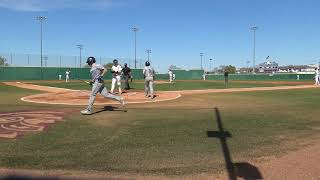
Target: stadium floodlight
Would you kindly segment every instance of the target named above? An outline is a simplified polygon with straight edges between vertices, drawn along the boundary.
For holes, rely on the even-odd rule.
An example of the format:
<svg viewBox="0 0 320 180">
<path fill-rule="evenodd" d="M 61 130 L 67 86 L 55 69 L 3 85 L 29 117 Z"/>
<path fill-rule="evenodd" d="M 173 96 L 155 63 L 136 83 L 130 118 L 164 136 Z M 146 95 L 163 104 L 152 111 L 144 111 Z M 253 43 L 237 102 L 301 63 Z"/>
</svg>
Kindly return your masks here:
<svg viewBox="0 0 320 180">
<path fill-rule="evenodd" d="M 148 56 L 148 61 L 150 61 L 150 57 L 151 49 L 147 49 L 146 52 Z"/>
<path fill-rule="evenodd" d="M 43 62 L 42 47 L 43 42 L 42 37 L 42 30 L 43 28 L 42 27 L 43 21 L 47 20 L 47 17 L 43 16 L 37 16 L 36 18 L 40 23 L 41 27 L 40 38 L 40 42 L 41 50 L 40 54 L 41 54 L 40 60 L 41 68 L 43 66 Z"/>
<path fill-rule="evenodd" d="M 83 45 L 81 44 L 76 45 L 77 48 L 79 48 L 80 54 L 80 55 L 79 58 L 80 56 L 79 61 L 79 67 L 81 68 L 82 54 Z"/>
<path fill-rule="evenodd" d="M 204 53 L 200 53 L 201 61 L 201 70 L 203 70 L 202 59 L 204 55 Z"/>
<path fill-rule="evenodd" d="M 137 27 L 133 27 L 132 30 L 134 32 L 135 38 L 135 61 L 134 59 L 135 68 L 136 70 L 137 58 L 136 52 L 137 50 L 137 40 L 136 35 L 139 30 Z"/>
<path fill-rule="evenodd" d="M 255 43 L 256 37 L 255 39 L 256 30 L 259 28 L 256 26 L 254 26 L 250 28 L 253 32 L 253 63 L 252 61 L 253 65 L 252 63 L 253 68 L 252 66 L 253 70 L 252 72 L 254 75 L 255 71 L 255 49 L 256 41 Z"/>
<path fill-rule="evenodd" d="M 249 67 L 250 61 L 248 61 L 250 60 L 246 61 L 247 65 L 247 73 L 249 73 Z"/>
<path fill-rule="evenodd" d="M 212 60 L 214 59 L 210 58 L 209 61 L 210 59 L 210 72 L 212 72 L 212 67 L 211 69 Z"/>
</svg>

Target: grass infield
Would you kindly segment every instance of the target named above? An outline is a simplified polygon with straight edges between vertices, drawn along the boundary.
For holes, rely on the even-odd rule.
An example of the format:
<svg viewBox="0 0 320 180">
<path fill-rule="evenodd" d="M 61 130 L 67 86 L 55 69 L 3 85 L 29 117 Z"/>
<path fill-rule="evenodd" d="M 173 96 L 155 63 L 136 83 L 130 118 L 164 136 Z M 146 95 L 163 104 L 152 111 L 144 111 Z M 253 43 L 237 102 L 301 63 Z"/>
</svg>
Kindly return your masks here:
<svg viewBox="0 0 320 180">
<path fill-rule="evenodd" d="M 35 91 L 27 90 L 0 84 L 0 113 L 27 110 L 36 110 L 47 109 L 70 112 L 65 118 L 65 122 L 60 122 L 52 126 L 48 132 L 37 134 L 30 134 L 15 140 L 6 140 L 0 139 L 0 166 L 7 168 L 79 170 L 93 170 L 102 172 L 163 175 L 167 176 L 206 173 L 217 173 L 225 169 L 224 159 L 219 140 L 214 138 L 208 138 L 206 132 L 217 130 L 213 108 L 219 108 L 224 127 L 232 136 L 228 141 L 228 146 L 234 162 L 260 162 L 269 157 L 278 156 L 300 147 L 301 142 L 319 133 L 320 119 L 319 121 L 320 111 L 316 108 L 320 99 L 320 89 L 289 90 L 211 94 L 188 95 L 173 101 L 147 104 L 127 105 L 127 112 L 119 111 L 103 111 L 91 116 L 81 116 L 79 107 L 52 105 L 34 104 L 20 101 L 19 99 L 24 96 L 39 93 Z M 173 89 L 170 84 L 156 85 L 157 90 L 179 90 L 183 87 L 190 89 L 209 88 L 213 85 L 208 83 L 176 82 Z M 42 84 L 59 87 L 75 89 L 89 89 L 90 87 L 79 82 L 69 83 L 47 83 Z M 253 84 L 233 83 L 229 87 L 247 87 Z M 141 89 L 143 84 L 133 84 L 134 88 Z M 223 83 L 213 84 L 216 88 L 224 87 Z M 95 106 L 95 112 L 104 108 Z"/>
</svg>

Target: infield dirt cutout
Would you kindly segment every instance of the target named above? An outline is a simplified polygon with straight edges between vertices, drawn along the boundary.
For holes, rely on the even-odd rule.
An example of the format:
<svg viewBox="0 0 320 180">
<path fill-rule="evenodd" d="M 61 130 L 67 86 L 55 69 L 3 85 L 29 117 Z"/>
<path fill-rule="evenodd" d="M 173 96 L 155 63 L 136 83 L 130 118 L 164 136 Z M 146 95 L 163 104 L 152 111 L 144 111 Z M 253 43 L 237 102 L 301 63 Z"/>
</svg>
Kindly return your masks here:
<svg viewBox="0 0 320 180">
<path fill-rule="evenodd" d="M 41 132 L 46 131 L 50 125 L 55 123 L 58 121 L 62 121 L 64 113 L 63 112 L 49 111 L 32 111 L 28 112 L 23 112 L 1 113 L 0 116 L 0 138 L 11 139 L 13 139 L 24 135 L 28 133 Z"/>
<path fill-rule="evenodd" d="M 44 91 L 47 93 L 38 94 L 25 97 L 21 98 L 21 100 L 28 102 L 48 104 L 52 104 L 75 105 L 87 105 L 91 91 L 85 90 L 75 90 L 60 88 L 44 86 L 29 84 L 18 82 L 5 82 L 5 84 L 27 89 L 30 89 Z M 145 97 L 144 92 L 140 91 L 133 92 L 129 91 L 128 92 L 121 94 L 127 104 L 140 103 L 156 102 L 172 100 L 179 98 L 181 96 L 180 92 L 156 92 L 155 95 L 156 96 L 153 100 Z M 98 105 L 115 104 L 119 104 L 119 102 L 109 99 L 104 98 L 100 95 L 96 95 L 95 104 Z"/>
</svg>

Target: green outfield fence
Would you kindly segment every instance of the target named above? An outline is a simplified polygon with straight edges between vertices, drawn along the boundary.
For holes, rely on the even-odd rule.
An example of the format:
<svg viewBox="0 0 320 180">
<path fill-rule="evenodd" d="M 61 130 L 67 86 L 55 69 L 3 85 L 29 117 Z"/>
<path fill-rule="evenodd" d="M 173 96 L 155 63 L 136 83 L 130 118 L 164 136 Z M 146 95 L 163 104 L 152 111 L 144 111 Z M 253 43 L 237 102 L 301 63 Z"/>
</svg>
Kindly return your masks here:
<svg viewBox="0 0 320 180">
<path fill-rule="evenodd" d="M 286 80 L 297 80 L 297 75 L 299 75 L 299 80 L 313 80 L 315 75 L 313 74 L 279 74 L 281 73 L 277 74 L 235 74 L 229 74 L 228 80 L 249 80 L 266 81 L 270 81 L 275 80 L 273 81 L 281 80 L 285 81 Z M 224 80 L 224 75 L 213 75 L 209 74 L 211 75 L 207 75 L 206 78 L 208 80 Z"/>
<path fill-rule="evenodd" d="M 70 76 L 71 79 L 89 79 L 90 77 L 89 68 L 68 68 L 46 67 L 0 67 L 0 81 L 5 81 L 28 80 L 59 80 L 59 75 L 60 73 L 64 79 L 65 77 L 65 73 L 67 70 L 71 71 Z M 177 70 L 173 72 L 176 74 L 176 79 L 183 80 L 196 80 L 202 78 L 203 70 Z M 139 80 L 143 80 L 142 69 L 132 69 L 133 78 Z M 169 78 L 168 74 L 157 74 L 156 77 L 158 79 L 164 80 Z M 105 76 L 105 79 L 111 79 L 112 75 L 109 69 Z"/>
<path fill-rule="evenodd" d="M 64 79 L 65 77 L 65 72 L 68 70 L 72 71 L 70 72 L 71 79 L 89 79 L 90 77 L 89 68 L 70 68 L 48 67 L 0 67 L 0 81 L 5 81 L 28 80 L 58 80 L 60 73 Z M 256 80 L 261 81 L 276 80 L 297 80 L 297 74 L 276 74 L 272 75 L 266 74 L 229 74 L 229 80 Z M 173 70 L 177 80 L 198 80 L 203 79 L 203 70 Z M 133 78 L 137 80 L 143 80 L 142 69 L 132 69 Z M 224 80 L 224 75 L 209 75 L 205 75 L 207 80 Z M 313 80 L 315 74 L 299 74 L 299 80 Z M 170 75 L 166 74 L 157 74 L 156 77 L 157 80 L 168 80 Z M 111 79 L 112 75 L 109 69 L 105 76 L 105 79 Z"/>
</svg>

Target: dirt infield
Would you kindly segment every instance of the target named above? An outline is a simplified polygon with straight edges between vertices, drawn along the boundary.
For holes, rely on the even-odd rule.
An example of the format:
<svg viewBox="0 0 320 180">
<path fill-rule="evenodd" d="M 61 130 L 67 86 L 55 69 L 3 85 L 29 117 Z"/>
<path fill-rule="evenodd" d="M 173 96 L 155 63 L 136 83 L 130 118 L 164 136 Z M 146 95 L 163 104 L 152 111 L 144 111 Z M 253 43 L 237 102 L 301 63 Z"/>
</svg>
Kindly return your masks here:
<svg viewBox="0 0 320 180">
<path fill-rule="evenodd" d="M 14 139 L 18 137 L 20 137 L 28 133 L 37 132 L 42 132 L 47 130 L 50 124 L 52 124 L 58 121 L 62 121 L 63 116 L 64 114 L 63 112 L 49 111 L 33 111 L 29 112 L 21 112 L 5 113 L 1 113 L 0 116 L 0 138 L 10 139 Z"/>
<path fill-rule="evenodd" d="M 48 104 L 52 104 L 75 105 L 87 105 L 90 94 L 90 91 L 82 90 L 74 90 L 59 88 L 27 84 L 19 82 L 6 82 L 5 84 L 22 88 L 29 89 L 38 90 L 48 92 L 46 93 L 38 94 L 25 97 L 21 98 L 21 100 L 28 102 Z M 135 103 L 142 103 L 155 102 L 166 101 L 176 99 L 181 96 L 179 92 L 156 92 L 156 96 L 153 100 L 145 97 L 144 92 L 138 91 L 136 92 L 131 92 L 123 93 L 121 96 L 125 99 L 126 103 L 132 104 Z M 115 104 L 119 104 L 119 102 L 104 98 L 100 95 L 96 96 L 95 104 L 98 105 Z"/>
<path fill-rule="evenodd" d="M 5 82 L 4 84 L 18 87 L 23 88 L 44 91 L 47 93 L 38 94 L 25 97 L 21 98 L 22 101 L 37 103 L 50 104 L 76 105 L 87 105 L 90 94 L 90 91 L 82 90 L 75 90 L 37 85 L 21 83 L 22 82 Z M 300 89 L 312 88 L 316 88 L 318 86 L 310 85 L 298 85 L 296 86 L 288 86 L 266 87 L 244 88 L 216 89 L 195 90 L 173 91 L 160 91 L 156 92 L 156 98 L 151 100 L 151 99 L 145 97 L 143 92 L 139 91 L 135 92 L 128 92 L 121 95 L 125 100 L 127 104 L 140 103 L 156 102 L 172 100 L 179 98 L 182 95 L 203 94 L 208 93 L 217 93 L 240 92 L 263 91 L 277 90 Z M 101 95 L 98 95 L 96 99 L 95 104 L 99 105 L 114 104 L 120 104 L 112 100 L 103 98 Z"/>
</svg>

